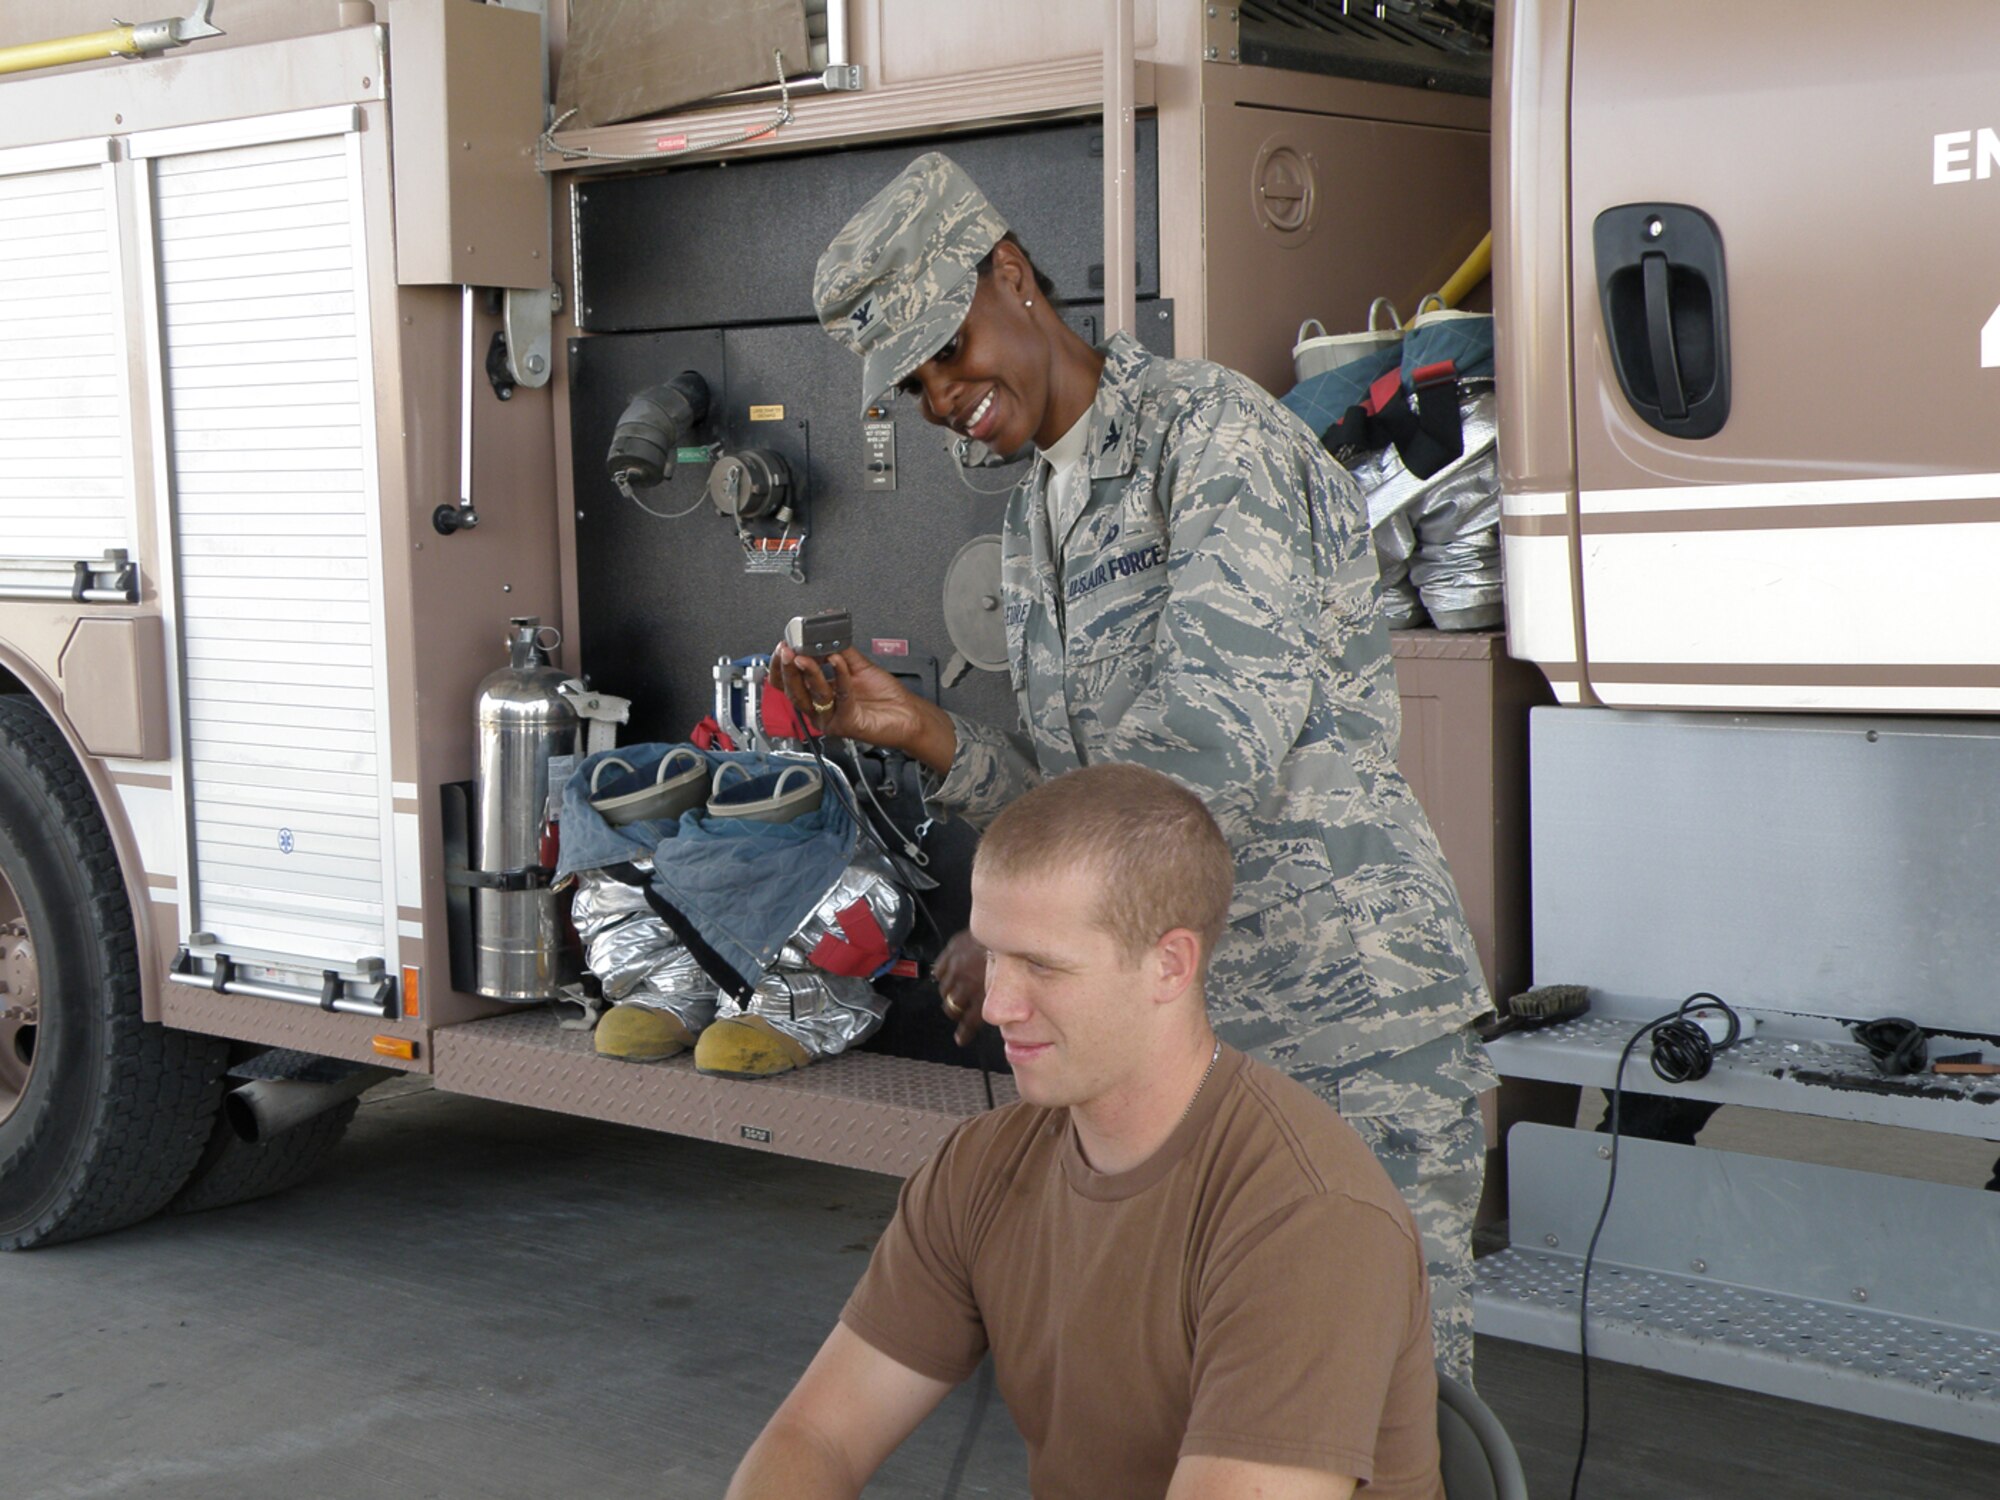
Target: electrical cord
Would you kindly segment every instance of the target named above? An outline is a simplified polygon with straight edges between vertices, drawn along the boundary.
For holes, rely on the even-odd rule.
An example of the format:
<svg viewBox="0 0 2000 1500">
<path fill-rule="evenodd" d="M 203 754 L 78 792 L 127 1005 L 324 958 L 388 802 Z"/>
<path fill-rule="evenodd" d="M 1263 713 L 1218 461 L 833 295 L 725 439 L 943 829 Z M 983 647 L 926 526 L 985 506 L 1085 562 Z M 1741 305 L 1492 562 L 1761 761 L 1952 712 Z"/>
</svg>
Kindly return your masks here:
<svg viewBox="0 0 2000 1500">
<path fill-rule="evenodd" d="M 887 837 L 871 818 L 865 816 L 846 785 L 844 775 L 835 774 L 822 749 L 824 733 L 801 717 L 805 741 L 820 768 L 823 784 L 834 786 L 842 804 L 859 830 L 863 830 L 893 864 L 894 856 Z M 898 837 L 908 856 L 920 869 L 928 864 L 928 856 L 909 839 L 881 806 L 860 767 L 859 755 L 850 742 L 850 752 L 856 768 L 856 777 L 876 810 Z M 915 910 L 941 947 L 945 940 L 941 927 L 919 891 L 912 886 L 907 890 Z M 991 1103 L 990 1083 L 987 1094 Z"/>
<path fill-rule="evenodd" d="M 844 784 L 844 776 L 836 775 L 821 749 L 822 733 L 809 723 L 804 723 L 806 742 L 820 768 L 823 784 L 834 786 L 842 804 L 859 830 L 866 833 L 893 865 L 893 856 L 886 837 L 862 811 Z M 911 885 L 907 891 L 916 912 L 925 922 L 941 944 L 943 940 L 940 926 L 917 890 Z M 857 779 L 861 780 L 871 800 L 879 811 L 880 805 L 861 774 L 857 754 L 856 759 Z M 890 826 L 900 835 L 901 831 L 890 819 Z"/>
<path fill-rule="evenodd" d="M 806 742 L 821 770 L 823 784 L 835 784 L 843 803 L 858 828 L 865 829 L 886 856 L 892 859 L 886 838 L 870 819 L 865 818 L 842 784 L 844 777 L 834 776 L 819 743 L 826 737 L 810 721 L 801 718 Z M 910 885 L 908 892 L 917 913 L 931 932 L 941 951 L 947 941 L 941 927 L 919 890 Z M 974 1046 L 988 1110 L 997 1107 L 992 1081 L 992 1069 L 983 1048 L 978 1048 L 976 1037 Z M 862 771 L 858 751 L 850 740 L 849 749 L 856 768 L 856 778 L 862 785 L 874 807 L 900 836 L 901 829 L 881 806 Z M 920 866 L 929 862 L 925 858 L 917 861 Z"/>
<path fill-rule="evenodd" d="M 882 805 L 866 775 L 855 742 L 848 742 L 850 760 L 855 770 L 855 780 L 861 787 L 877 816 L 901 846 L 905 857 L 920 871 L 929 865 L 929 858 L 919 843 L 906 833 Z M 941 927 L 913 882 L 906 882 L 915 912 L 923 921 L 941 948 L 945 940 Z M 886 857 L 894 864 L 894 853 L 889 847 L 890 839 L 875 819 L 860 816 L 858 805 L 850 804 L 850 811 L 856 812 L 857 825 L 865 828 Z M 819 755 L 817 740 L 823 737 L 808 724 L 808 741 Z"/>
<path fill-rule="evenodd" d="M 941 953 L 947 941 L 941 927 L 919 890 L 911 885 L 906 889 L 916 912 L 930 932 Z M 849 740 L 850 756 L 855 766 L 856 777 L 877 813 L 901 837 L 902 831 L 877 798 L 861 766 L 858 748 Z M 992 1066 L 975 1036 L 974 1046 L 986 1104 L 989 1110 L 997 1107 L 992 1080 Z M 858 826 L 866 828 L 885 854 L 889 854 L 886 838 L 875 825 L 857 814 L 855 820 Z M 807 741 L 821 765 L 824 778 L 826 763 L 817 742 L 824 736 L 807 723 Z M 911 856 L 921 866 L 929 862 L 917 847 Z M 913 849 L 912 845 L 905 839 L 905 849 Z M 855 806 L 849 803 L 850 812 L 856 812 Z"/>
<path fill-rule="evenodd" d="M 837 787 L 842 803 L 858 828 L 865 831 L 893 865 L 895 856 L 889 838 L 872 818 L 866 817 L 846 786 L 844 776 L 834 776 L 821 746 L 825 734 L 801 715 L 800 720 L 806 742 L 821 770 L 823 781 Z M 855 768 L 855 779 L 866 794 L 875 811 L 893 833 L 908 859 L 921 870 L 930 863 L 920 844 L 907 835 L 882 806 L 862 768 L 858 748 L 849 740 L 850 759 Z M 915 910 L 941 946 L 945 940 L 942 930 L 921 894 L 912 886 L 909 891 Z M 776 660 L 775 649 L 770 659 Z"/>
<path fill-rule="evenodd" d="M 858 747 L 850 740 L 848 744 L 850 758 L 855 766 L 856 778 L 879 816 L 901 837 L 903 832 L 878 799 L 861 765 Z M 912 885 L 908 892 L 916 912 L 929 930 L 940 951 L 946 946 L 947 940 L 940 925 L 920 892 Z M 987 1108 L 991 1110 L 997 1106 L 992 1081 L 992 1067 L 976 1036 L 974 1046 Z M 928 864 L 928 857 L 905 836 L 903 846 L 920 869 Z M 880 830 L 870 828 L 879 840 L 883 840 Z"/>
<path fill-rule="evenodd" d="M 773 50 L 781 101 L 773 119 L 760 127 L 747 128 L 735 136 L 724 140 L 694 144 L 681 136 L 679 145 L 658 144 L 654 151 L 643 153 L 610 153 L 584 147 L 564 146 L 555 141 L 555 133 L 578 111 L 574 108 L 568 109 L 550 123 L 537 139 L 537 170 L 547 172 L 546 159 L 551 153 L 565 161 L 626 162 L 652 160 L 693 151 L 713 151 L 748 143 L 772 134 L 796 120 L 789 94 L 789 80 L 785 74 L 782 50 Z"/>
<path fill-rule="evenodd" d="M 879 817 L 897 834 L 906 857 L 920 869 L 927 867 L 930 861 L 918 842 L 905 833 L 883 806 L 864 770 L 856 741 L 847 741 L 850 762 L 854 767 L 856 779 Z"/>
<path fill-rule="evenodd" d="M 1928 1061 L 1928 1040 L 1926 1034 L 1915 1022 L 1904 1018 L 1891 1017 L 1851 1024 L 1849 1029 L 1857 1042 L 1867 1050 L 1877 1070 L 1885 1076 L 1903 1076 L 1924 1071 Z"/>
<path fill-rule="evenodd" d="M 969 476 L 972 466 L 966 462 L 973 440 L 961 437 L 949 446 L 948 451 L 954 471 L 962 484 L 974 493 L 984 496 L 996 496 L 1008 494 L 1016 487 L 1018 481 L 1010 480 L 997 487 L 986 487 L 973 483 Z M 1011 467 L 1011 462 L 994 467 Z"/>
<path fill-rule="evenodd" d="M 1716 996 L 1701 991 L 1690 997 L 1674 1015 L 1658 1023 L 1653 1034 L 1651 1065 L 1656 1076 L 1669 1083 L 1680 1084 L 1698 1080 L 1708 1074 L 1712 1067 L 1715 1053 L 1735 1044 L 1741 1037 L 1741 1025 L 1736 1013 Z M 1700 1008 L 1719 1007 L 1727 1019 L 1727 1034 L 1720 1040 L 1712 1039 L 1704 1027 L 1685 1018 L 1688 1011 L 1700 1001 Z"/>
<path fill-rule="evenodd" d="M 1588 1342 L 1589 1291 L 1594 1259 L 1615 1193 L 1619 1160 L 1620 1122 L 1624 1070 L 1638 1044 L 1650 1035 L 1655 1038 L 1650 1063 L 1655 1074 L 1665 1082 L 1679 1084 L 1700 1080 L 1711 1071 L 1716 1053 L 1735 1044 L 1742 1035 L 1741 1017 L 1725 1002 L 1711 992 L 1695 992 L 1676 1009 L 1644 1024 L 1629 1038 L 1619 1056 L 1610 1095 L 1609 1130 L 1609 1170 L 1604 1198 L 1586 1250 L 1580 1281 L 1579 1318 L 1579 1351 L 1581 1382 L 1581 1421 L 1577 1456 L 1569 1492 L 1570 1500 L 1578 1500 L 1590 1434 L 1590 1360 Z M 1725 1037 L 1717 1042 L 1690 1014 L 1705 1009 L 1719 1009 L 1728 1022 Z"/>
<path fill-rule="evenodd" d="M 888 836 L 862 813 L 862 809 L 846 785 L 846 774 L 836 774 L 820 745 L 827 734 L 801 713 L 797 720 L 806 732 L 806 746 L 820 766 L 820 783 L 832 786 L 840 798 L 840 804 L 854 821 L 854 826 L 866 834 L 882 852 L 882 857 L 894 864 L 896 857 L 888 844 Z M 851 739 L 848 743 L 848 753 L 854 765 L 854 778 L 860 785 L 876 809 L 896 834 L 911 863 L 921 868 L 930 863 L 930 857 L 906 836 L 884 809 L 862 771 L 862 758 Z M 909 899 L 916 903 L 916 909 L 941 942 L 945 939 L 936 920 L 916 890 L 911 890 Z M 777 660 L 775 647 L 766 660 Z"/>
</svg>

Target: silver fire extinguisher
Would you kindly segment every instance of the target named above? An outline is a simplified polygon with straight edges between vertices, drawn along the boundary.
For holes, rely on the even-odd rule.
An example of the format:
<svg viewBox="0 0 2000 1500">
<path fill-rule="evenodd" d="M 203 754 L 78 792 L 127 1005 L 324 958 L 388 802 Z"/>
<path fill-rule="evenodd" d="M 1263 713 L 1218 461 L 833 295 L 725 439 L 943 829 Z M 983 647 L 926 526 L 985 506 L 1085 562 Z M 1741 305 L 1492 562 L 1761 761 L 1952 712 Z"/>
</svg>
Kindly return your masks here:
<svg viewBox="0 0 2000 1500">
<path fill-rule="evenodd" d="M 553 772 L 563 779 L 576 754 L 580 719 L 560 686 L 566 675 L 550 664 L 548 653 L 560 644 L 560 633 L 531 616 L 509 620 L 509 664 L 484 678 L 477 697 L 478 746 L 476 867 L 502 880 L 475 888 L 476 988 L 485 997 L 522 1001 L 552 999 L 565 978 L 563 932 L 557 897 L 548 887 L 543 855 Z"/>
</svg>

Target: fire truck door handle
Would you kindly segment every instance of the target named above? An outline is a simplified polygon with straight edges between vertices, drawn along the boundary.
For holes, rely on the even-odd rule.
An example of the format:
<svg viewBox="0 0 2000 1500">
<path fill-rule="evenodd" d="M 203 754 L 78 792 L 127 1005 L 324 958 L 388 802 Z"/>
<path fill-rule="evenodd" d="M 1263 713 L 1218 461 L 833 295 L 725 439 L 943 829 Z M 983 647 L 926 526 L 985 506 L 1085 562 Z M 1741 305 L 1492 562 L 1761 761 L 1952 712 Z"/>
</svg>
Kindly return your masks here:
<svg viewBox="0 0 2000 1500">
<path fill-rule="evenodd" d="M 1670 270 L 1666 255 L 1651 252 L 1640 258 L 1647 328 L 1647 342 L 1660 409 L 1663 416 L 1675 420 L 1685 419 L 1688 408 L 1675 347 L 1670 294 Z"/>
<path fill-rule="evenodd" d="M 1704 439 L 1717 434 L 1727 422 L 1730 404 L 1730 369 L 1726 274 L 1721 231 L 1707 213 L 1686 205 L 1637 202 L 1602 210 L 1593 224 L 1596 279 L 1610 363 L 1632 412 L 1649 426 L 1678 439 Z"/>
</svg>

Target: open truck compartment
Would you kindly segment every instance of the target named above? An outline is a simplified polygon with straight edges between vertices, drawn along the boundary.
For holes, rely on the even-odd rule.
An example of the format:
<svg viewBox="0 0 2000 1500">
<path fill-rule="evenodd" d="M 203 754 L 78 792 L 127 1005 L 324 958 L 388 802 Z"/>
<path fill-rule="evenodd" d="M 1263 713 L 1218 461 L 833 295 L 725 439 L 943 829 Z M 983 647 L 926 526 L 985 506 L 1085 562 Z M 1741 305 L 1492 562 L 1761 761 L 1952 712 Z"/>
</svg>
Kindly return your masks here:
<svg viewBox="0 0 2000 1500">
<path fill-rule="evenodd" d="M 524 12 L 451 0 L 402 2 L 328 32 L 283 7 L 248 6 L 232 35 L 120 73 L 89 69 L 8 84 L 5 183 L 63 221 L 61 244 L 22 241 L 19 275 L 88 320 L 58 395 L 94 401 L 89 483 L 20 448 L 14 535 L 55 493 L 96 495 L 89 536 L 41 536 L 58 565 L 106 558 L 80 601 L 0 603 L 15 680 L 52 711 L 105 809 L 139 930 L 146 1016 L 211 1037 L 440 1072 L 453 1028 L 511 1025 L 506 1008 L 451 983 L 451 912 L 468 908 L 451 795 L 474 771 L 473 698 L 509 616 L 560 628 L 559 662 L 633 705 L 623 739 L 682 737 L 710 707 L 715 660 L 768 650 L 786 616 L 836 604 L 919 690 L 984 719 L 1012 714 L 997 655 L 958 650 L 946 617 L 978 613 L 976 586 L 945 601 L 946 574 L 967 555 L 986 567 L 1013 465 L 962 461 L 908 410 L 859 417 L 849 361 L 814 325 L 808 299 L 812 261 L 844 216 L 903 160 L 932 145 L 952 149 L 1002 198 L 1080 332 L 1104 337 L 1107 296 L 1134 296 L 1133 331 L 1153 349 L 1218 356 L 1282 390 L 1301 317 L 1356 324 L 1379 295 L 1412 307 L 1476 247 L 1485 228 L 1487 103 L 1424 78 L 1245 66 L 1220 30 L 1240 23 L 1179 5 L 1137 7 L 1137 56 L 1115 90 L 1133 107 L 1131 232 L 1104 218 L 1106 73 L 1098 17 L 1059 7 L 1032 42 L 910 14 L 825 17 L 824 72 L 663 120 L 596 125 L 566 117 L 542 140 L 540 23 Z M 692 369 L 709 382 L 714 412 L 651 505 L 664 522 L 621 497 L 603 465 L 611 430 L 633 393 Z M 789 472 L 789 521 L 738 529 L 702 492 L 718 461 L 748 453 Z M 920 983 L 907 982 L 876 1045 L 923 1067 L 962 1062 Z M 941 926 L 963 924 L 969 831 L 940 824 L 928 839 Z M 924 820 L 909 769 L 875 757 L 860 769 L 905 832 Z M 1409 29 L 1363 23 L 1340 48 L 1411 47 Z M 1476 809 L 1465 825 L 1477 858 L 1493 861 L 1490 821 Z M 1447 728 L 1425 751 L 1435 779 L 1456 738 Z M 1462 61 L 1484 45 L 1477 25 L 1453 42 Z"/>
</svg>

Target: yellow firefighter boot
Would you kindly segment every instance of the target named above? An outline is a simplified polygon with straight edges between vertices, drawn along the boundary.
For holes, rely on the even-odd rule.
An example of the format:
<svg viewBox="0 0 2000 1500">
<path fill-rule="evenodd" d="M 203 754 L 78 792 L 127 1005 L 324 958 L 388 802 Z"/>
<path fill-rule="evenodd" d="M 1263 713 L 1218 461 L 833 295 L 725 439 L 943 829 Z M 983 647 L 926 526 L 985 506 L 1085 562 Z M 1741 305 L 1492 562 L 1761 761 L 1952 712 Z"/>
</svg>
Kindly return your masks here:
<svg viewBox="0 0 2000 1500">
<path fill-rule="evenodd" d="M 719 1019 L 704 1029 L 695 1047 L 695 1067 L 701 1073 L 732 1078 L 753 1079 L 772 1076 L 806 1066 L 813 1059 L 805 1046 L 759 1015 L 751 1014 Z"/>
<path fill-rule="evenodd" d="M 595 1031 L 595 1050 L 601 1055 L 633 1062 L 657 1061 L 685 1051 L 694 1041 L 684 1023 L 671 1012 L 634 1003 L 620 1003 L 601 1016 Z"/>
</svg>

